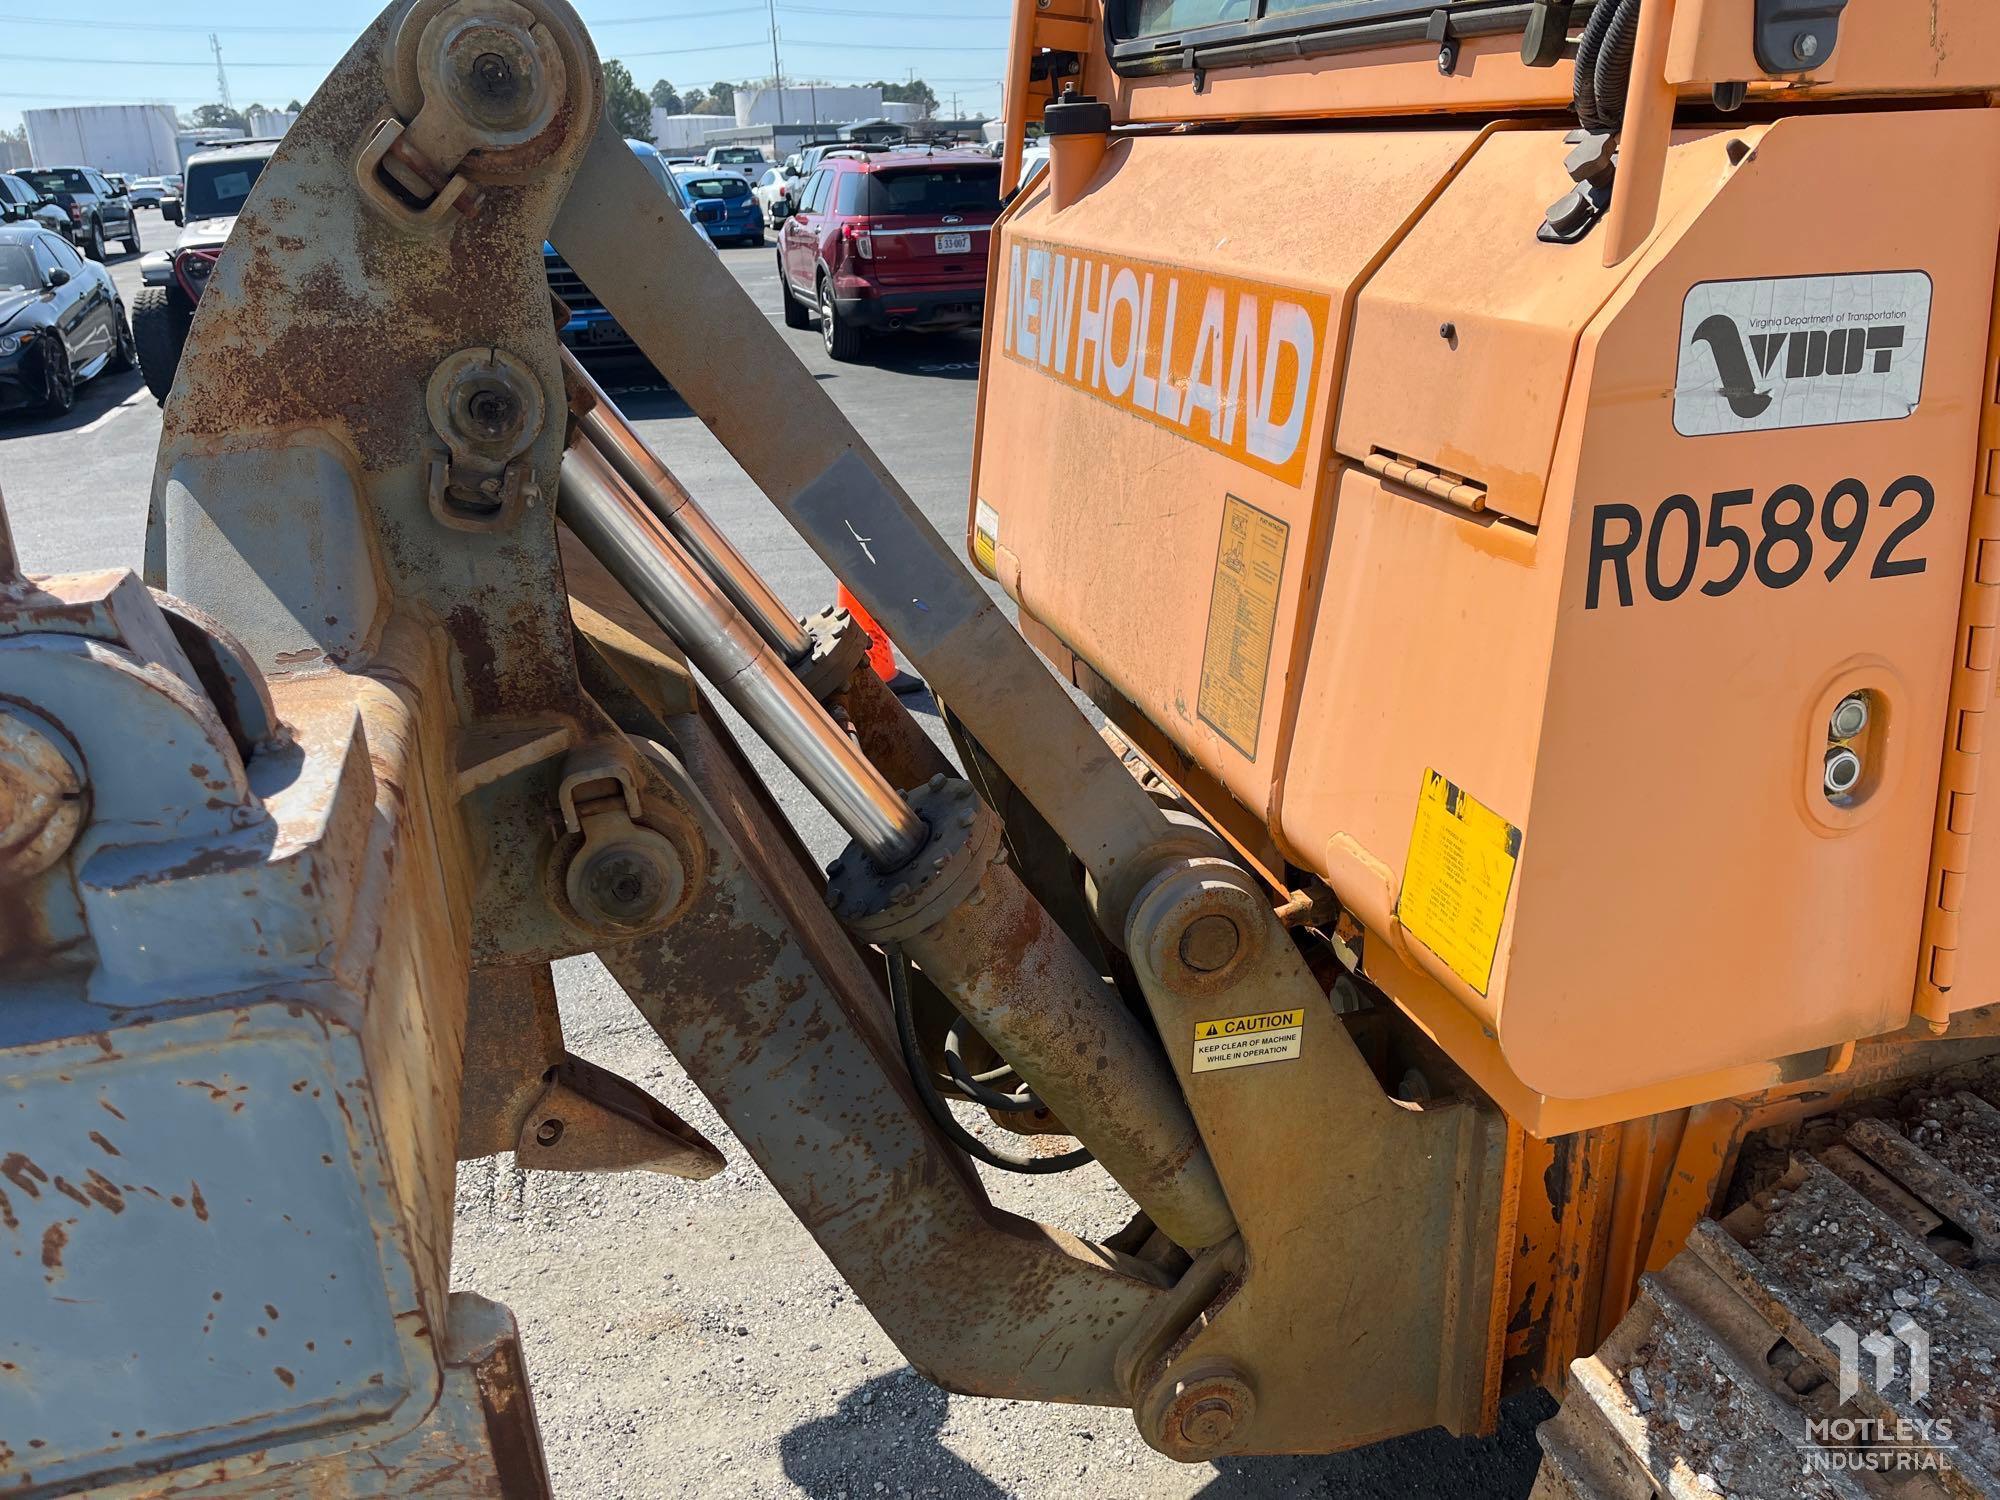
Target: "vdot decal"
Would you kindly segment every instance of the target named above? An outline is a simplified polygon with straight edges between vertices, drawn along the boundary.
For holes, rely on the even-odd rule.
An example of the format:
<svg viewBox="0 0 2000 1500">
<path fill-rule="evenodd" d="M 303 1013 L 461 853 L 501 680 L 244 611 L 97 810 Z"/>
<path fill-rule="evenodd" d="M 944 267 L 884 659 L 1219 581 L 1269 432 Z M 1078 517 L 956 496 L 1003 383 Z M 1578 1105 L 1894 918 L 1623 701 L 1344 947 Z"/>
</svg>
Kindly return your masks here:
<svg viewBox="0 0 2000 1500">
<path fill-rule="evenodd" d="M 1317 415 L 1318 367 L 1326 339 L 1329 299 L 1321 293 L 1016 240 L 1006 261 L 1002 351 L 1023 364 L 1292 485 L 1301 482 Z"/>
<path fill-rule="evenodd" d="M 1684 305 L 1674 404 L 1675 430 L 1689 436 L 1901 419 L 1915 412 L 1921 398 L 1932 287 L 1927 274 L 1911 271 L 1699 283 L 1688 292 Z"/>
</svg>

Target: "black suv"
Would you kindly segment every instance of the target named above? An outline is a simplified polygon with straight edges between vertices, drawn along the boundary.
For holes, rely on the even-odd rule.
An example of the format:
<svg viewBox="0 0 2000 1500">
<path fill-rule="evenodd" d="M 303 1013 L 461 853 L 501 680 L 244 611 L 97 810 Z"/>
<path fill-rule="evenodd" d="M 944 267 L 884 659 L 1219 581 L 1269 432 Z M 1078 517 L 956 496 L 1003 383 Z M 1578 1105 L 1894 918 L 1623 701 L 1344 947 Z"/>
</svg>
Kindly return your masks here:
<svg viewBox="0 0 2000 1500">
<path fill-rule="evenodd" d="M 18 176 L 0 173 L 0 223 L 21 223 L 38 225 L 74 243 L 67 213 Z"/>
<path fill-rule="evenodd" d="M 23 169 L 15 174 L 68 213 L 72 239 L 93 259 L 101 262 L 107 259 L 106 240 L 121 239 L 128 252 L 136 254 L 142 250 L 135 210 L 128 196 L 116 191 L 103 175 L 89 167 L 52 167 Z"/>
</svg>

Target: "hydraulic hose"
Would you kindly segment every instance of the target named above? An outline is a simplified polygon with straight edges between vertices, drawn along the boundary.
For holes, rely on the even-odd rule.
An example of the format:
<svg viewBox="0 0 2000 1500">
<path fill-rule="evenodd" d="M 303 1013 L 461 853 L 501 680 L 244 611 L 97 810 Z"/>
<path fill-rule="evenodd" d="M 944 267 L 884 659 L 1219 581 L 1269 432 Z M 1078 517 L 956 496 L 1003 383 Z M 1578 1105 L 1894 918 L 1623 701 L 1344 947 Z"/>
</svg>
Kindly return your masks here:
<svg viewBox="0 0 2000 1500">
<path fill-rule="evenodd" d="M 1594 134 L 1616 134 L 1622 123 L 1637 31 L 1640 0 L 1598 0 L 1580 34 L 1574 66 L 1573 101 L 1580 125 Z"/>
<path fill-rule="evenodd" d="M 951 1112 L 936 1087 L 917 1038 L 910 1000 L 905 956 L 895 944 L 885 948 L 892 1009 L 905 1065 L 924 1107 L 940 1130 L 958 1147 L 977 1160 L 1002 1170 L 1031 1176 L 1069 1171 L 1093 1161 L 1092 1154 L 1084 1147 L 1052 1157 L 1026 1157 L 989 1146 L 965 1129 Z"/>
<path fill-rule="evenodd" d="M 1593 63 L 1593 88 L 1596 111 L 1606 130 L 1617 132 L 1623 124 L 1637 36 L 1641 0 L 1618 0 L 1611 22 Z"/>
</svg>

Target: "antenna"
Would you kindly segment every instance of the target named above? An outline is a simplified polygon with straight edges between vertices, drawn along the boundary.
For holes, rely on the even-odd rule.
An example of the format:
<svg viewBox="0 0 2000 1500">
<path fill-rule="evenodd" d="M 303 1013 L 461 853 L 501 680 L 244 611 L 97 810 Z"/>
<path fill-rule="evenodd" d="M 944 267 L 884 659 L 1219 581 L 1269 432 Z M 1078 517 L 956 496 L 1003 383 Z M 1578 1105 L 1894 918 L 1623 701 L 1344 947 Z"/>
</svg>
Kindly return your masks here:
<svg viewBox="0 0 2000 1500">
<path fill-rule="evenodd" d="M 231 99 L 218 34 L 211 32 L 209 38 L 211 49 L 215 58 L 217 83 L 221 103 L 225 109 L 233 111 L 233 103 Z"/>
</svg>

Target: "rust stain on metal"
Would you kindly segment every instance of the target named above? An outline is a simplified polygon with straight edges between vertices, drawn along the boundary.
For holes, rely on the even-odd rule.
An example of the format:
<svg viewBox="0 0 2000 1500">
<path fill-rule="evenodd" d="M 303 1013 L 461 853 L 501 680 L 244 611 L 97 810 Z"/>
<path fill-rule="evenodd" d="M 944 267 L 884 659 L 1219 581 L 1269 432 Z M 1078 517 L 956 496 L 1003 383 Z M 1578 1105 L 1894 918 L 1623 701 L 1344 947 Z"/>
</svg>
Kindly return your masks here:
<svg viewBox="0 0 2000 1500">
<path fill-rule="evenodd" d="M 126 1205 L 118 1187 L 93 1168 L 87 1175 L 86 1191 L 91 1199 L 114 1214 L 124 1213 Z"/>
<path fill-rule="evenodd" d="M 108 1100 L 101 1097 L 98 1102 L 103 1109 L 121 1121 L 127 1120 L 125 1116 Z"/>
<path fill-rule="evenodd" d="M 275 1366 L 274 1373 L 278 1379 L 289 1389 L 294 1388 L 296 1384 L 296 1378 L 293 1372 L 282 1366 Z"/>
<path fill-rule="evenodd" d="M 109 1155 L 116 1157 L 123 1154 L 99 1132 L 92 1131 L 87 1134 L 89 1139 Z"/>
<path fill-rule="evenodd" d="M 0 1176 L 4 1176 L 18 1188 L 32 1198 L 40 1198 L 39 1183 L 47 1183 L 49 1179 L 46 1173 L 22 1153 L 14 1152 L 0 1159 Z"/>
<path fill-rule="evenodd" d="M 67 1230 L 63 1222 L 49 1224 L 43 1235 L 41 1243 L 41 1264 L 51 1272 L 59 1272 L 62 1267 L 62 1255 L 68 1240 Z M 53 1275 L 46 1279 L 54 1280 Z"/>
<path fill-rule="evenodd" d="M 190 1188 L 190 1205 L 198 1220 L 206 1223 L 209 1218 L 208 1209 L 198 1184 L 191 1181 Z"/>
</svg>

